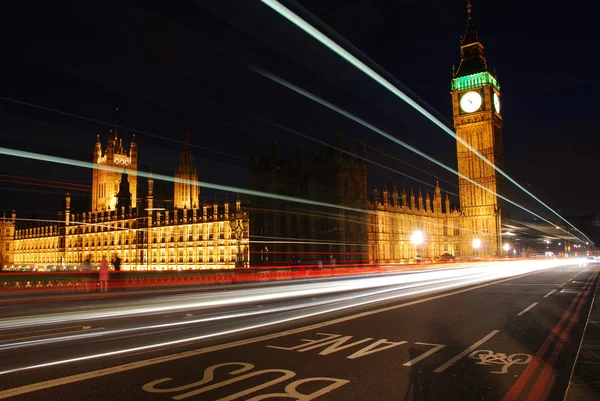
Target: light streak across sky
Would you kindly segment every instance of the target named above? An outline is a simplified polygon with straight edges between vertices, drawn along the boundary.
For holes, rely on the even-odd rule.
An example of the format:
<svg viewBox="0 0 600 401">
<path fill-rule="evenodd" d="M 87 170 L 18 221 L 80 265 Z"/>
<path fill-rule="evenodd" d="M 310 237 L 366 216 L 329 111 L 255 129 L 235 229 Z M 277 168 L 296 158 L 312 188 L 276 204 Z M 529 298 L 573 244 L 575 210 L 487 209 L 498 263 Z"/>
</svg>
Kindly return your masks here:
<svg viewBox="0 0 600 401">
<path fill-rule="evenodd" d="M 458 188 L 457 184 L 438 177 L 436 175 L 429 172 L 400 159 L 394 156 L 389 153 L 385 152 L 367 144 L 361 143 L 366 148 L 373 151 L 386 156 L 398 162 L 402 163 L 423 173 L 435 178 L 440 181 L 445 183 L 453 187 Z M 361 142 L 349 136 L 339 133 L 343 137 L 355 142 L 359 143 Z M 453 194 L 455 193 L 444 191 Z"/>
<path fill-rule="evenodd" d="M 420 183 L 424 185 L 435 189 L 436 186 L 426 182 L 395 169 L 386 166 L 380 163 L 359 155 L 351 152 L 339 147 L 334 146 L 323 141 L 302 133 L 298 131 L 273 122 L 265 121 L 267 120 L 260 119 L 262 122 L 269 124 L 279 129 L 310 140 L 314 142 L 334 149 L 351 156 L 367 162 L 384 169 L 388 170 Z M 458 196 L 458 194 L 448 191 L 444 191 L 452 195 Z"/>
<path fill-rule="evenodd" d="M 358 117 L 303 89 L 285 80 L 259 68 L 253 67 L 256 72 L 271 80 L 292 90 L 358 123 L 388 139 L 396 143 L 439 166 L 464 179 L 482 189 L 497 196 L 502 199 L 538 218 L 552 226 L 556 226 L 553 222 L 530 210 L 523 206 L 475 181 L 416 148 L 367 122 Z M 574 235 L 561 227 L 560 230 L 572 236 Z M 583 234 L 587 239 L 591 242 L 589 238 Z"/>
<path fill-rule="evenodd" d="M 178 182 L 226 192 L 230 192 L 291 202 L 308 205 L 324 207 L 335 209 L 370 214 L 376 214 L 376 211 L 318 201 L 307 199 L 253 190 L 201 181 L 197 181 L 182 179 L 160 174 L 156 174 L 137 170 L 135 172 L 138 177 L 151 178 L 163 181 L 172 182 Z M 83 168 L 95 169 L 119 173 L 129 173 L 129 170 L 125 168 L 94 164 L 94 163 L 54 156 L 14 149 L 0 147 L 0 154 L 9 156 L 60 164 Z"/>
<path fill-rule="evenodd" d="M 137 170 L 136 173 L 138 177 L 150 178 L 170 182 L 178 182 L 226 192 L 231 192 L 285 201 L 349 211 L 370 214 L 376 214 L 376 211 L 341 205 L 295 197 L 253 190 L 237 187 L 200 181 L 196 181 L 183 179 L 160 174 L 155 174 Z M 126 168 L 103 165 L 77 160 L 14 149 L 0 147 L 0 154 L 10 156 L 78 167 L 92 169 L 96 169 L 118 173 L 130 173 Z M 552 225 L 553 223 L 536 214 L 508 199 L 498 194 L 496 195 L 530 213 L 544 221 Z M 431 158 L 437 164 L 457 174 L 459 173 L 435 159 Z M 365 122 L 366 126 L 378 132 L 384 132 Z M 466 177 L 464 178 L 488 191 L 493 192 Z M 573 237 L 574 235 L 563 229 L 560 230 Z M 335 106 L 331 105 L 336 111 L 340 109 Z M 395 138 L 395 141 L 402 142 Z M 361 121 L 358 117 L 353 117 Z"/>
<path fill-rule="evenodd" d="M 467 142 L 458 136 L 437 118 L 375 71 L 303 19 L 276 0 L 260 0 L 266 5 L 318 41 L 334 52 L 399 98 L 407 103 L 453 138 L 459 142 L 512 183 L 547 209 L 586 238 L 592 243 L 594 242 L 576 227 L 512 178 L 502 170 L 476 150 Z M 549 224 L 556 225 L 550 221 Z"/>
</svg>

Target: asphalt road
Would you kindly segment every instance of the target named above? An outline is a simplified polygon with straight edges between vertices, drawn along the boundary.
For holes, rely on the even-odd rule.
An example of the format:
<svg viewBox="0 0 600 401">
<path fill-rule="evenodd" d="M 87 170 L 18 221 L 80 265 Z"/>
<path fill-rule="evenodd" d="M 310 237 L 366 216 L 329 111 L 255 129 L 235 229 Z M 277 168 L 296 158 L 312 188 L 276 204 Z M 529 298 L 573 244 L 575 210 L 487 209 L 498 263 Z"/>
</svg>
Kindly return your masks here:
<svg viewBox="0 0 600 401">
<path fill-rule="evenodd" d="M 563 400 L 592 298 L 597 289 L 599 268 L 594 265 L 549 266 L 533 262 L 479 266 L 441 271 L 346 279 L 316 280 L 300 283 L 281 283 L 266 286 L 216 287 L 204 292 L 133 296 L 121 294 L 85 294 L 78 298 L 0 305 L 0 399 L 31 400 L 235 400 L 297 399 L 302 400 Z"/>
</svg>

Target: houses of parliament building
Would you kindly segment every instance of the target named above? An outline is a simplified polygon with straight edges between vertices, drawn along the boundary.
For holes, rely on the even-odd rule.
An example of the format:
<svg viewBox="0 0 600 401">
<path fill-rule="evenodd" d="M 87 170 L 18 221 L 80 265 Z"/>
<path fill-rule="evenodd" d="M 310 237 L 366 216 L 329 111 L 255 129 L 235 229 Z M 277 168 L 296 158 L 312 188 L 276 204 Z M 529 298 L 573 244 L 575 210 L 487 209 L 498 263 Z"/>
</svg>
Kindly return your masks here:
<svg viewBox="0 0 600 401">
<path fill-rule="evenodd" d="M 232 206 L 227 202 L 201 205 L 199 201 L 200 187 L 194 184 L 198 179 L 189 144 L 188 132 L 186 127 L 184 144 L 174 178 L 173 204 L 171 208 L 159 208 L 154 205 L 153 178 L 147 180 L 147 193 L 144 202 L 136 202 L 137 184 L 137 145 L 133 136 L 128 152 L 124 147 L 116 125 L 103 149 L 98 135 L 94 150 L 94 164 L 92 184 L 92 212 L 75 215 L 71 214 L 70 197 L 67 193 L 61 225 L 32 225 L 19 227 L 14 211 L 11 217 L 3 216 L 1 222 L 5 266 L 55 266 L 80 267 L 86 259 L 95 265 L 105 257 L 109 261 L 119 257 L 123 270 L 177 270 L 244 267 L 249 264 L 248 213 L 243 209 L 239 197 Z"/>
<path fill-rule="evenodd" d="M 148 179 L 145 198 L 139 197 L 137 172 L 138 154 L 135 136 L 126 151 L 115 125 L 104 149 L 98 136 L 94 149 L 93 160 L 91 212 L 71 215 L 70 198 L 66 197 L 60 225 L 19 225 L 15 213 L 0 218 L 0 247 L 3 266 L 80 266 L 86 258 L 97 264 L 104 256 L 109 260 L 119 256 L 123 270 L 198 269 L 319 264 L 365 265 L 369 264 L 409 263 L 418 257 L 431 258 L 447 253 L 459 256 L 474 255 L 473 244 L 477 243 L 479 256 L 501 255 L 502 238 L 500 209 L 497 195 L 499 180 L 493 165 L 502 167 L 503 159 L 500 87 L 495 75 L 490 71 L 472 17 L 472 10 L 469 2 L 467 28 L 461 39 L 461 61 L 451 80 L 452 107 L 456 132 L 459 181 L 459 208 L 453 208 L 437 183 L 432 193 L 395 188 L 368 189 L 364 142 L 354 149 L 344 148 L 339 134 L 334 135 L 333 144 L 316 149 L 314 143 L 309 142 L 305 151 L 298 153 L 294 161 L 284 159 L 275 144 L 269 154 L 258 157 L 252 153 L 249 163 L 249 186 L 253 194 L 261 193 L 269 195 L 240 197 L 233 203 L 200 204 L 200 187 L 194 184 L 198 179 L 186 129 L 184 145 L 174 177 L 173 204 L 168 208 L 155 208 L 152 177 Z M 423 242 L 417 245 L 411 237 L 417 232 L 423 235 Z M 303 203 L 290 202 L 290 197 L 307 201 Z M 490 163 L 483 161 L 475 152 L 485 157 Z"/>
</svg>

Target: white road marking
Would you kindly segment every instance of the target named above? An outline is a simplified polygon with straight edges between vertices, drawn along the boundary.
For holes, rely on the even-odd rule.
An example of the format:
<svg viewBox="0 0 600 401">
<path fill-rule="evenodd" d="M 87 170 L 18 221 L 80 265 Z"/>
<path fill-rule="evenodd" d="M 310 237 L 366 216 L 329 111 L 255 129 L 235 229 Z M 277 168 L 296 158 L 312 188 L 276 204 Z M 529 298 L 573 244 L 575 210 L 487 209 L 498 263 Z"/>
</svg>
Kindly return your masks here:
<svg viewBox="0 0 600 401">
<path fill-rule="evenodd" d="M 169 355 L 157 357 L 88 372 L 73 375 L 0 391 L 0 400 L 36 391 L 114 374 L 176 360 L 260 342 L 316 329 L 384 312 L 443 298 L 509 281 L 539 273 L 544 271 L 535 271 L 516 276 L 447 293 L 437 295 L 405 303 L 359 313 L 324 322 L 276 333 L 236 341 Z M 136 351 L 143 349 L 164 347 L 174 342 L 155 344 L 151 346 L 125 350 L 54 362 L 17 369 L 1 372 L 0 375 L 47 366 L 52 366 L 71 362 Z M 244 327 L 233 332 L 245 331 L 250 328 Z M 268 326 L 273 324 L 255 325 L 254 328 Z M 175 343 L 187 342 L 192 339 L 184 339 Z M 413 295 L 420 292 L 416 291 Z"/>
<path fill-rule="evenodd" d="M 468 355 L 499 332 L 499 330 L 494 330 L 478 341 L 456 356 L 434 370 L 435 373 L 441 373 L 461 359 Z"/>
<path fill-rule="evenodd" d="M 565 282 L 561 284 L 560 283 L 559 287 L 562 287 L 568 283 Z"/>
<path fill-rule="evenodd" d="M 530 305 L 517 314 L 517 316 L 521 316 L 523 315 L 534 307 L 539 303 L 537 302 L 535 302 Z"/>
<path fill-rule="evenodd" d="M 480 361 L 475 364 L 480 365 L 502 365 L 501 371 L 491 371 L 492 374 L 507 374 L 510 366 L 520 364 L 529 364 L 533 358 L 533 356 L 529 354 L 520 354 L 518 353 L 510 355 L 503 353 L 494 354 L 494 352 L 490 350 L 477 350 L 470 354 L 469 357 Z"/>
<path fill-rule="evenodd" d="M 403 366 L 405 366 L 410 367 L 434 353 L 445 347 L 446 345 L 440 344 L 436 344 L 417 342 L 414 344 L 421 345 L 426 345 L 435 347 L 431 349 L 419 356 L 403 364 Z"/>
<path fill-rule="evenodd" d="M 557 291 L 558 290 L 554 289 L 552 290 L 543 297 L 546 298 L 553 294 L 553 293 Z"/>
<path fill-rule="evenodd" d="M 581 292 L 577 290 L 563 289 L 560 292 L 560 293 L 565 294 L 580 294 Z"/>
</svg>

